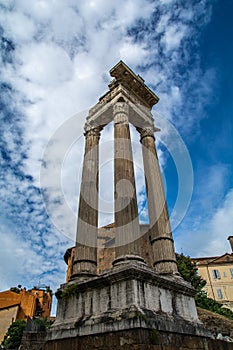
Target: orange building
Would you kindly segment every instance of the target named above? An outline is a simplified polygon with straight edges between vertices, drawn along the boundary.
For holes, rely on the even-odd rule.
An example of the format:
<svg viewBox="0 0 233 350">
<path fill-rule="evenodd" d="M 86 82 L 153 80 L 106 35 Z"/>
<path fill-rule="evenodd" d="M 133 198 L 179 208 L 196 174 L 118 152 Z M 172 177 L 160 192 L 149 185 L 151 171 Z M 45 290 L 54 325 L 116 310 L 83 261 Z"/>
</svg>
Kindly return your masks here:
<svg viewBox="0 0 233 350">
<path fill-rule="evenodd" d="M 0 292 L 0 343 L 1 343 L 11 323 L 18 319 L 25 320 L 28 318 L 41 317 L 48 317 L 49 319 L 51 309 L 52 301 L 52 294 L 48 287 L 47 289 L 34 287 L 33 289 L 29 290 L 16 288 L 12 288 L 6 291 Z"/>
</svg>

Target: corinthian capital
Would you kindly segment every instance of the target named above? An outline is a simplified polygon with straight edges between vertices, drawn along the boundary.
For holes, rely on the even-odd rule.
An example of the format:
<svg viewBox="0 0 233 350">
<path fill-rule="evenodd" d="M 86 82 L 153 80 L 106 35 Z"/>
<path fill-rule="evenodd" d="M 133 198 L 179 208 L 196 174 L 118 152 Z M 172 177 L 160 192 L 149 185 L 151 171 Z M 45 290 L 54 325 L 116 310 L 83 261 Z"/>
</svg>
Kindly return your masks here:
<svg viewBox="0 0 233 350">
<path fill-rule="evenodd" d="M 99 138 L 100 138 L 100 133 L 102 129 L 102 127 L 101 126 L 93 127 L 89 126 L 91 125 L 85 125 L 85 130 L 84 135 L 86 138 L 91 136 L 95 136 Z"/>
<path fill-rule="evenodd" d="M 144 128 L 138 129 L 138 130 L 140 133 L 140 140 L 141 142 L 143 138 L 148 137 L 153 137 L 151 138 L 155 139 L 154 134 L 154 127 L 146 127 Z"/>
<path fill-rule="evenodd" d="M 129 105 L 125 102 L 117 102 L 113 105 L 113 109 L 114 121 L 116 123 L 124 123 L 128 122 L 129 110 Z"/>
</svg>

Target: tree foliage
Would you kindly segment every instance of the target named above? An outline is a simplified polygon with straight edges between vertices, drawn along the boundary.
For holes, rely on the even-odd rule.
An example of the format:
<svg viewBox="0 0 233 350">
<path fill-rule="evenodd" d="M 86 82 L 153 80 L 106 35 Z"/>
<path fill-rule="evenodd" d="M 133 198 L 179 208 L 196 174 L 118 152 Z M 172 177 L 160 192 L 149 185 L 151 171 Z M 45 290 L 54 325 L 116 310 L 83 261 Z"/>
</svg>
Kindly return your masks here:
<svg viewBox="0 0 233 350">
<path fill-rule="evenodd" d="M 20 345 L 23 333 L 25 329 L 26 323 L 24 320 L 17 320 L 11 324 L 4 338 L 3 343 L 2 343 L 5 349 L 18 349 L 18 348 Z"/>
<path fill-rule="evenodd" d="M 233 312 L 229 309 L 222 307 L 222 304 L 210 298 L 208 298 L 205 292 L 200 292 L 196 294 L 195 299 L 197 306 L 219 314 L 233 320 Z"/>
<path fill-rule="evenodd" d="M 176 254 L 177 264 L 178 266 L 178 270 L 181 276 L 182 276 L 184 280 L 190 282 L 193 287 L 199 292 L 206 285 L 206 281 L 200 276 L 198 274 L 198 269 L 189 257 L 182 254 Z"/>
<path fill-rule="evenodd" d="M 36 318 L 32 319 L 28 318 L 26 328 L 26 332 L 44 332 L 48 330 L 52 324 L 53 322 L 50 320 L 46 318 Z"/>
</svg>

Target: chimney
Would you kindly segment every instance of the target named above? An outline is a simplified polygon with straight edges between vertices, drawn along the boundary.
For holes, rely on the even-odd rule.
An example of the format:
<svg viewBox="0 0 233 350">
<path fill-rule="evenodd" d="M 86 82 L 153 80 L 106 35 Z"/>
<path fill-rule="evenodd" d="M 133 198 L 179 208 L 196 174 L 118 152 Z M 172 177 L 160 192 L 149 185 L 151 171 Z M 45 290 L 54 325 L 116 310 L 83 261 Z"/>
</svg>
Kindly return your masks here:
<svg viewBox="0 0 233 350">
<path fill-rule="evenodd" d="M 228 239 L 231 246 L 232 254 L 233 252 L 233 236 L 230 236 L 226 239 Z"/>
</svg>

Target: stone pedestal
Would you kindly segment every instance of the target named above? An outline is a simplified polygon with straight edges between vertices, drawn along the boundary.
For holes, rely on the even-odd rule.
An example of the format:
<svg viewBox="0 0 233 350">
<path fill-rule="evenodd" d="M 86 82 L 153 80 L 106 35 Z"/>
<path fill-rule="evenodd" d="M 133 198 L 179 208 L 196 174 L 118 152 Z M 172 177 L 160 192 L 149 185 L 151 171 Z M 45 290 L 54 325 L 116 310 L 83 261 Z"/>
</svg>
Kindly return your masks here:
<svg viewBox="0 0 233 350">
<path fill-rule="evenodd" d="M 184 334 L 162 332 L 162 331 L 159 332 L 147 329 L 133 329 L 135 330 L 130 330 L 115 332 L 110 332 L 106 334 L 98 335 L 93 335 L 66 339 L 62 339 L 56 342 L 50 341 L 45 345 L 45 350 L 120 350 L 189 350 L 193 349 L 204 350 L 233 350 L 233 344 L 222 341 L 204 337 L 200 337 Z"/>
<path fill-rule="evenodd" d="M 140 329 L 161 332 L 167 332 L 200 336 L 210 336 L 204 329 L 198 318 L 196 310 L 195 302 L 193 297 L 195 292 L 190 284 L 175 276 L 168 277 L 157 274 L 154 270 L 149 268 L 143 263 L 128 262 L 124 265 L 115 266 L 112 270 L 100 276 L 78 282 L 70 282 L 61 286 L 57 293 L 58 303 L 56 320 L 52 327 L 47 340 L 52 343 L 59 343 L 62 339 L 77 338 L 85 336 L 98 335 L 105 335 L 111 332 L 119 332 Z"/>
<path fill-rule="evenodd" d="M 46 332 L 44 332 L 28 331 L 24 332 L 22 337 L 21 344 L 19 348 L 21 350 L 42 350 L 45 344 L 46 340 Z"/>
</svg>

